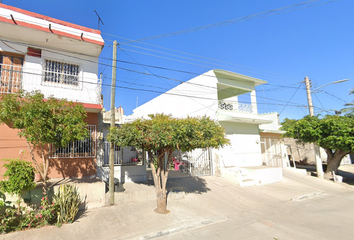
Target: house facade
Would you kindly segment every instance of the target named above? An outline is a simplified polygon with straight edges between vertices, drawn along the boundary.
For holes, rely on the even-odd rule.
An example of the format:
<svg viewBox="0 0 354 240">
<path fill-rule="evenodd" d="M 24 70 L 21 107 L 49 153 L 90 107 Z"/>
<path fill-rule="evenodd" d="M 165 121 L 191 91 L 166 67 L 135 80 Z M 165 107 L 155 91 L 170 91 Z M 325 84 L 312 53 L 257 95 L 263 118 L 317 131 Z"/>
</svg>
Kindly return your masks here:
<svg viewBox="0 0 354 240">
<path fill-rule="evenodd" d="M 114 177 L 120 182 L 145 182 L 147 179 L 146 166 L 146 162 L 145 155 L 142 150 L 137 149 L 133 146 L 129 147 L 122 147 L 114 145 Z M 101 148 L 99 149 L 101 157 L 98 158 L 97 163 L 97 176 L 104 181 L 107 182 L 109 181 L 109 176 L 110 170 L 109 165 L 110 143 L 106 140 L 108 135 L 111 122 L 111 110 L 103 112 L 103 125 L 102 129 L 103 135 L 103 139 Z M 115 126 L 118 127 L 126 122 L 126 117 L 123 109 L 120 105 L 119 108 L 115 108 Z"/>
<path fill-rule="evenodd" d="M 270 164 L 270 162 L 265 160 L 265 155 L 276 149 L 271 147 L 276 146 L 283 149 L 280 137 L 279 127 L 276 113 L 266 114 L 259 114 L 257 109 L 256 86 L 266 83 L 266 81 L 223 70 L 212 70 L 183 83 L 137 108 L 133 110 L 133 115 L 128 117 L 133 119 L 142 118 L 146 118 L 150 114 L 159 113 L 170 114 L 175 117 L 182 118 L 189 116 L 207 116 L 219 122 L 220 125 L 225 128 L 227 138 L 230 139 L 230 145 L 220 149 L 214 149 L 194 154 L 184 154 L 184 158 L 188 158 L 192 159 L 190 164 L 191 172 L 204 172 L 199 169 L 192 169 L 200 166 L 210 169 L 210 174 L 235 176 L 236 181 L 243 181 L 238 178 L 244 174 L 243 168 L 255 168 L 264 166 L 282 167 L 286 161 L 286 156 L 280 152 L 280 159 L 279 164 Z M 262 141 L 269 136 L 278 140 L 269 146 L 264 145 Z M 210 161 L 207 164 L 198 162 L 197 157 L 208 153 L 208 157 L 203 157 L 204 161 Z M 282 179 L 281 169 L 274 175 L 278 175 L 277 180 Z"/>
<path fill-rule="evenodd" d="M 97 174 L 96 170 L 98 138 L 101 136 L 102 120 L 101 112 L 102 108 L 101 83 L 98 77 L 98 58 L 104 46 L 104 42 L 99 31 L 24 10 L 0 3 L 0 94 L 12 94 L 22 90 L 29 92 L 39 90 L 47 98 L 51 96 L 60 99 L 64 98 L 70 101 L 81 103 L 87 112 L 87 121 L 90 134 L 88 139 L 78 142 L 72 142 L 68 148 L 62 149 L 51 156 L 52 162 L 49 171 L 49 178 L 77 178 L 93 176 Z M 30 160 L 25 139 L 18 137 L 16 130 L 2 124 L 0 128 L 0 159 L 20 158 Z M 2 166 L 3 162 L 0 162 L 0 180 L 4 170 Z"/>
</svg>

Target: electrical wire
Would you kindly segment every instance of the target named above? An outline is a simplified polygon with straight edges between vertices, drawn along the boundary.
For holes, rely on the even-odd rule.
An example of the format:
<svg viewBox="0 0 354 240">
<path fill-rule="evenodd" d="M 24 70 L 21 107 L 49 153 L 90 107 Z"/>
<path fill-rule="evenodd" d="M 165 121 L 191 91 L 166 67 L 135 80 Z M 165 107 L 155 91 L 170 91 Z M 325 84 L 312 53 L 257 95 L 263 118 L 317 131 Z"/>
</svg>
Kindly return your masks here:
<svg viewBox="0 0 354 240">
<path fill-rule="evenodd" d="M 329 93 L 329 92 L 322 90 L 323 92 L 332 97 L 344 102 L 345 103 L 347 103 L 347 101 L 346 101 L 341 98 L 339 98 L 339 97 Z"/>
<path fill-rule="evenodd" d="M 308 1 L 295 4 L 288 6 L 275 9 L 242 17 L 229 20 L 211 24 L 193 28 L 188 29 L 169 33 L 158 35 L 142 38 L 131 41 L 121 43 L 121 44 L 125 44 L 133 42 L 139 42 L 149 40 L 166 37 L 178 35 L 187 33 L 192 32 L 215 28 L 240 22 L 248 21 L 254 19 L 262 18 L 268 16 L 268 14 L 271 16 L 283 13 L 283 12 L 279 12 L 289 8 L 290 10 L 284 12 L 290 12 L 311 7 L 318 5 L 321 5 L 337 1 L 340 1 L 338 0 L 333 0 L 322 3 L 319 3 L 307 6 L 301 8 L 301 6 L 321 1 L 322 0 L 310 0 L 312 1 Z M 296 7 L 300 7 L 297 10 Z M 295 8 L 296 9 L 291 9 L 291 8 Z"/>
<path fill-rule="evenodd" d="M 142 91 L 152 93 L 156 93 L 170 95 L 181 97 L 186 97 L 198 99 L 209 100 L 216 100 L 213 98 L 202 97 L 198 96 L 190 95 L 175 93 L 169 92 L 171 91 L 166 92 L 163 92 L 154 90 L 150 90 L 146 89 L 136 88 L 121 86 L 114 86 L 117 88 L 125 89 L 129 90 L 138 91 Z M 78 80 L 79 83 L 84 83 L 94 85 L 104 86 L 111 87 L 113 86 L 111 84 L 107 84 L 95 82 L 86 81 L 82 80 Z M 24 71 L 21 72 L 27 74 L 32 75 L 43 76 L 43 74 L 41 73 L 36 73 Z M 273 105 L 282 106 L 285 104 L 273 103 L 268 103 L 266 104 Z M 294 104 L 296 105 L 291 105 L 293 106 L 300 107 L 304 105 L 299 104 Z M 85 77 L 85 79 L 92 79 L 97 81 L 97 78 L 89 78 Z M 239 103 L 243 103 L 247 104 L 248 102 L 239 101 Z M 251 104 L 254 103 L 256 102 L 251 102 Z M 260 104 L 264 104 L 262 103 L 257 103 Z"/>
<path fill-rule="evenodd" d="M 101 63 L 97 61 L 91 60 L 86 58 L 82 58 L 75 56 L 64 54 L 60 52 L 53 51 L 52 49 L 42 48 L 51 53 L 57 54 L 71 58 L 82 60 L 88 62 L 90 62 L 103 65 L 105 66 L 112 67 L 112 65 L 111 64 L 107 64 Z M 194 84 L 187 81 L 183 81 L 176 79 L 163 76 L 155 74 L 149 74 L 145 72 L 138 71 L 131 69 L 120 67 L 116 67 L 123 70 L 137 73 L 141 74 L 148 75 L 160 78 L 168 79 L 168 80 L 180 82 L 181 83 L 183 83 Z M 267 85 L 271 85 L 280 87 L 289 88 L 295 88 L 288 86 L 271 84 L 267 83 Z M 18 44 L 27 46 L 28 45 L 20 42 L 11 41 Z M 24 54 L 26 54 L 24 52 L 17 50 L 13 48 L 7 44 L 7 46 L 8 46 L 15 50 Z M 71 52 L 66 52 L 72 54 L 84 56 L 86 56 L 82 54 L 78 54 Z M 8 42 L 10 42 L 4 39 L 0 39 L 3 43 Z M 186 71 L 176 70 L 175 71 L 183 72 L 186 73 Z M 216 78 L 216 76 L 212 75 L 208 75 L 211 77 Z M 207 74 L 203 74 L 201 75 L 208 76 Z M 216 87 L 212 87 L 206 86 L 210 88 L 214 88 Z M 200 84 L 199 84 L 199 86 L 205 86 Z M 233 79 L 231 78 L 224 78 L 227 79 Z M 158 68 L 158 65 L 154 67 Z M 198 72 L 194 74 L 198 75 Z M 35 45 L 34 45 L 36 47 L 40 47 Z M 173 69 L 168 69 L 171 70 Z"/>
<path fill-rule="evenodd" d="M 281 114 L 288 105 L 289 102 L 290 104 L 290 102 L 300 88 L 302 84 L 301 82 L 298 87 L 287 103 L 284 107 L 280 112 L 279 115 Z"/>
<path fill-rule="evenodd" d="M 123 88 L 133 90 L 145 91 L 150 92 L 162 94 L 166 92 L 161 92 L 152 90 L 148 90 L 132 88 L 127 87 L 117 86 L 119 88 Z M 175 79 L 162 76 L 153 74 L 151 74 L 149 75 L 161 77 L 167 79 L 176 81 L 184 83 L 189 83 L 188 81 L 183 81 Z M 193 96 L 178 94 L 173 93 L 169 93 L 167 94 L 179 96 L 184 96 L 198 98 L 207 99 L 207 98 Z M 213 88 L 214 89 L 218 89 L 215 87 L 207 86 L 199 84 L 194 83 L 190 83 L 191 84 L 203 87 Z M 135 70 L 118 67 L 116 68 L 118 68 L 129 71 L 131 71 L 139 73 L 146 74 Z M 262 98 L 267 99 L 279 102 L 284 102 L 284 101 L 277 99 L 268 98 L 264 97 L 259 97 Z M 77 58 L 78 57 L 71 56 L 64 54 L 55 52 L 53 53 L 59 54 L 73 58 Z M 91 62 L 97 63 L 98 62 L 86 59 L 79 58 L 79 59 Z M 92 84 L 92 82 L 88 82 L 86 83 Z M 270 104 L 273 105 L 280 105 L 278 104 Z M 107 84 L 100 84 L 102 85 L 106 85 L 107 87 Z M 293 103 L 291 104 L 295 104 L 297 103 Z M 50 50 L 46 50 L 49 51 L 50 53 Z M 210 100 L 212 100 L 213 99 L 208 99 Z"/>
</svg>

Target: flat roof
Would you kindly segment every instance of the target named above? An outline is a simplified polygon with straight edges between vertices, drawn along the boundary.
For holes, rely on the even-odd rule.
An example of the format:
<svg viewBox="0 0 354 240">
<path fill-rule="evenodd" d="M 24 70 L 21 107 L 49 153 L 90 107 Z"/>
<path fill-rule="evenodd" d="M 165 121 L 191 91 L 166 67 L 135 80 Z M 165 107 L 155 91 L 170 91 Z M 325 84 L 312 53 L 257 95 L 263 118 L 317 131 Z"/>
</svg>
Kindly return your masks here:
<svg viewBox="0 0 354 240">
<path fill-rule="evenodd" d="M 55 34 L 60 35 L 78 40 L 82 40 L 88 42 L 102 46 L 105 44 L 101 36 L 101 32 L 99 30 L 93 29 L 75 24 L 32 12 L 11 6 L 0 3 L 0 9 L 4 9 L 0 14 L 0 22 L 4 22 L 34 29 Z M 19 15 L 12 15 L 15 11 Z"/>
</svg>

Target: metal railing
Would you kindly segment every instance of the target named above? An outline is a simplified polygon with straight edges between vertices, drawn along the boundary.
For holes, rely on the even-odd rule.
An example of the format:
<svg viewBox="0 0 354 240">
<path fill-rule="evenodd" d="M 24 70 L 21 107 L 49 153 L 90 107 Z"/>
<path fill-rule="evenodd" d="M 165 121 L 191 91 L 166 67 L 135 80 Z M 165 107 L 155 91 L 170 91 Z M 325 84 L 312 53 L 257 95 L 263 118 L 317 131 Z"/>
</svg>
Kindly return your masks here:
<svg viewBox="0 0 354 240">
<path fill-rule="evenodd" d="M 253 113 L 254 113 L 254 111 L 252 105 L 229 101 L 221 100 L 219 100 L 218 103 L 218 108 L 222 110 L 238 112 Z"/>
<path fill-rule="evenodd" d="M 134 147 L 122 147 L 115 145 L 114 146 L 114 164 L 117 165 L 142 165 L 143 163 L 143 159 L 142 154 L 143 154 L 142 150 L 139 150 Z M 110 142 L 105 142 L 104 145 L 104 164 L 107 165 L 109 164 L 110 146 Z"/>
<path fill-rule="evenodd" d="M 192 176 L 200 176 L 211 175 L 212 173 L 212 166 L 211 155 L 210 153 L 211 149 L 195 149 L 189 152 L 182 152 L 181 150 L 177 150 L 173 151 L 172 155 L 173 159 L 172 165 L 174 165 L 174 169 L 188 174 Z"/>
<path fill-rule="evenodd" d="M 79 73 L 77 68 L 72 71 L 75 74 L 69 74 L 66 72 L 60 73 L 49 71 L 45 71 L 43 67 L 38 69 L 25 68 L 25 67 L 10 65 L 0 63 L 0 93 L 16 93 L 23 90 L 28 92 L 38 90 L 42 92 L 47 97 L 52 96 L 56 98 L 65 98 L 72 101 L 90 103 L 101 104 L 101 80 L 83 77 L 83 73 Z"/>
<path fill-rule="evenodd" d="M 69 143 L 69 145 L 65 148 L 59 148 L 54 152 L 50 158 L 92 158 L 96 157 L 97 147 L 96 125 L 89 125 L 87 126 L 89 133 L 89 137 L 83 140 L 80 140 Z M 50 146 L 51 150 L 53 146 Z"/>
</svg>

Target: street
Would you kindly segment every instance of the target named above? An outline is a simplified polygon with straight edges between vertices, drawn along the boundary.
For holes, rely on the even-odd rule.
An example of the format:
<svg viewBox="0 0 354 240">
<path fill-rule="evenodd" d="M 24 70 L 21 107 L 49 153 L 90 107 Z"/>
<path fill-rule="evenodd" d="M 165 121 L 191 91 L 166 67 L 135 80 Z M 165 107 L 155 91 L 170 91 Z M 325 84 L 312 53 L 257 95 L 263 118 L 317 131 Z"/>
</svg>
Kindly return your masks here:
<svg viewBox="0 0 354 240">
<path fill-rule="evenodd" d="M 196 179 L 190 178 L 172 180 L 185 185 L 195 180 L 193 187 L 188 188 L 183 198 L 168 201 L 169 214 L 161 215 L 154 212 L 155 201 L 147 201 L 94 209 L 90 209 L 72 224 L 64 225 L 60 228 L 50 227 L 2 235 L 0 239 L 263 239 L 278 240 L 301 239 L 352 239 L 354 218 L 354 197 L 353 186 L 343 183 L 337 183 L 295 173 L 289 170 L 284 170 L 284 178 L 281 182 L 264 186 L 242 187 L 219 177 L 211 176 Z"/>
</svg>

